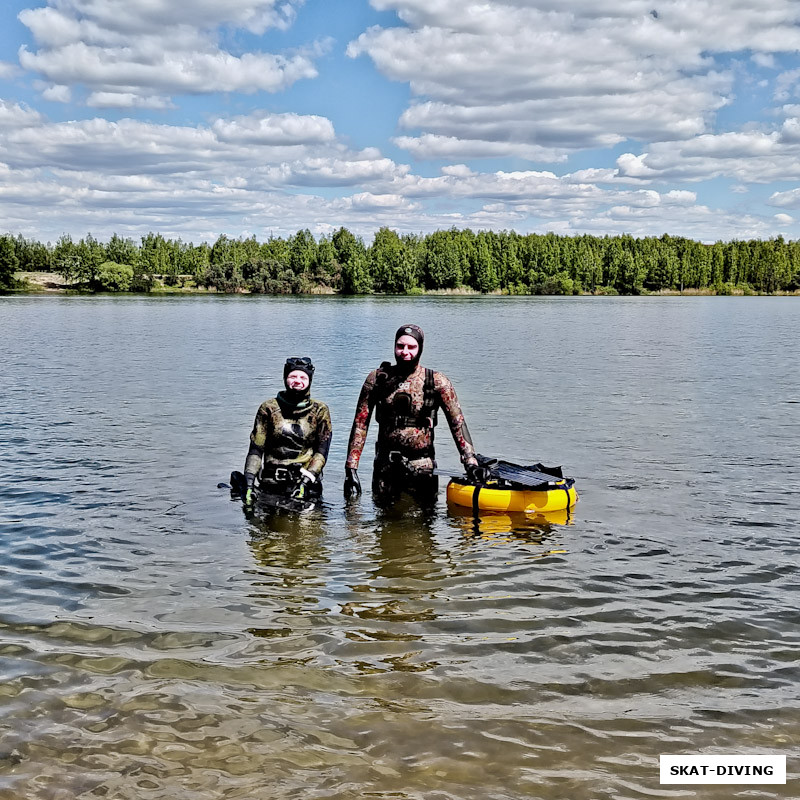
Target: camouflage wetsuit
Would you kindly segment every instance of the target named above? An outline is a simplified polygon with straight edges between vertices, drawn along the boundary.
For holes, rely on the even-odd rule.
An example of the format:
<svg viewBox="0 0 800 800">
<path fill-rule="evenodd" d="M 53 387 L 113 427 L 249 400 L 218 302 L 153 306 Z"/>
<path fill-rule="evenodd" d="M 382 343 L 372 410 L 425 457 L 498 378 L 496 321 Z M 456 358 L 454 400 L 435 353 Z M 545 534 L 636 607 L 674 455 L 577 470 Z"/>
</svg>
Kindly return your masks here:
<svg viewBox="0 0 800 800">
<path fill-rule="evenodd" d="M 447 376 L 418 365 L 407 375 L 385 361 L 379 369 L 370 372 L 361 390 L 349 442 L 346 467 L 357 469 L 365 443 L 371 415 L 374 407 L 379 426 L 373 476 L 373 491 L 379 500 L 392 500 L 402 491 L 407 491 L 419 499 L 435 498 L 439 486 L 435 474 L 434 430 L 438 408 L 443 410 L 462 461 L 466 464 L 475 462 L 475 451 L 454 389 Z"/>
<path fill-rule="evenodd" d="M 262 487 L 274 492 L 290 493 L 299 478 L 299 467 L 303 468 L 317 476 L 317 481 L 312 485 L 317 493 L 321 492 L 322 471 L 327 459 L 331 438 L 331 422 L 329 410 L 324 403 L 307 398 L 295 404 L 288 401 L 283 391 L 277 397 L 266 401 L 259 407 L 250 438 L 250 445 L 245 465 L 245 474 L 259 475 Z"/>
</svg>

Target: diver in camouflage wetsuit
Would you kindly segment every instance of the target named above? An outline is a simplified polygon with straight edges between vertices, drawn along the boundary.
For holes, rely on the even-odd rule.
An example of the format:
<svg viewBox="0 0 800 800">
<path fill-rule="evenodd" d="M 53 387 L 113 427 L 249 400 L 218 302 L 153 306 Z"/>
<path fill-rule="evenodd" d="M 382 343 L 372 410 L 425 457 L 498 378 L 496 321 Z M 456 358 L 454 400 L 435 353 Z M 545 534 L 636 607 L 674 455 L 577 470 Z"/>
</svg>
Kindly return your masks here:
<svg viewBox="0 0 800 800">
<path fill-rule="evenodd" d="M 314 371 L 314 366 L 309 358 L 288 358 L 284 367 L 285 390 L 259 407 L 250 438 L 250 445 L 244 470 L 245 502 L 251 503 L 257 475 L 260 488 L 268 493 L 291 496 L 296 499 L 317 499 L 322 493 L 322 471 L 327 459 L 332 432 L 329 408 L 323 403 L 312 399 L 309 394 Z"/>
<path fill-rule="evenodd" d="M 434 428 L 439 407 L 443 410 L 462 461 L 470 475 L 477 467 L 475 452 L 455 391 L 448 378 L 441 373 L 422 367 L 419 362 L 424 344 L 424 332 L 414 324 L 400 327 L 395 336 L 395 365 L 385 362 L 377 369 L 370 372 L 361 390 L 349 441 L 345 473 L 344 493 L 347 498 L 362 492 L 357 472 L 373 408 L 379 425 L 373 475 L 373 493 L 380 504 L 392 503 L 404 490 L 425 504 L 433 503 L 438 491 L 438 479 L 435 475 Z"/>
</svg>

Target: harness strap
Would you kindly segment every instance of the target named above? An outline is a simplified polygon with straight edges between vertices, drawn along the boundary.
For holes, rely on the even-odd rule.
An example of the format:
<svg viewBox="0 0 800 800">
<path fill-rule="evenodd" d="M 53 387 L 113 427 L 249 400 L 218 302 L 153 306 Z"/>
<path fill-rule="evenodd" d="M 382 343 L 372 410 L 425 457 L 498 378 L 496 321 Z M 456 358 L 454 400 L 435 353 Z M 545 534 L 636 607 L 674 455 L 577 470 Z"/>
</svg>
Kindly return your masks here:
<svg viewBox="0 0 800 800">
<path fill-rule="evenodd" d="M 430 420 L 430 426 L 433 430 L 437 423 L 437 409 L 435 388 L 434 371 L 429 368 L 425 368 L 425 376 L 423 386 L 423 403 L 421 411 L 422 416 Z"/>
<path fill-rule="evenodd" d="M 386 379 L 382 380 L 378 392 L 376 407 L 376 419 L 380 422 L 390 422 L 395 428 L 412 427 L 418 427 L 422 428 L 429 427 L 433 429 L 437 423 L 437 398 L 435 387 L 434 370 L 425 367 L 424 373 L 422 406 L 415 416 L 395 414 L 391 408 L 384 406 L 383 410 L 381 406 L 391 392 L 385 387 Z M 388 361 L 381 364 L 380 369 L 385 371 L 389 366 Z"/>
<path fill-rule="evenodd" d="M 418 460 L 424 458 L 434 458 L 435 454 L 433 446 L 426 446 L 422 448 L 412 448 L 398 444 L 385 444 L 380 442 L 376 442 L 375 453 L 376 451 L 376 457 L 383 461 L 391 462 L 395 461 L 399 458 L 411 461 Z"/>
</svg>

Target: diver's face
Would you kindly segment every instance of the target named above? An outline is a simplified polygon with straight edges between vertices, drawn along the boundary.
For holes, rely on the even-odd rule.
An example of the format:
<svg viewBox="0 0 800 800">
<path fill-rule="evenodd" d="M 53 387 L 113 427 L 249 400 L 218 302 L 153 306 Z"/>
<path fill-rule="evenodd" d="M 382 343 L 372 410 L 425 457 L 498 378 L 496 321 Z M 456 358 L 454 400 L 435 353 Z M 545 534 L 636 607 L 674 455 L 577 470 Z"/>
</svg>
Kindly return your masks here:
<svg viewBox="0 0 800 800">
<path fill-rule="evenodd" d="M 286 376 L 286 384 L 287 388 L 301 391 L 308 388 L 310 381 L 309 376 L 301 370 L 293 370 Z"/>
<path fill-rule="evenodd" d="M 413 360 L 417 355 L 419 351 L 419 344 L 415 338 L 409 335 L 403 335 L 396 340 L 395 347 L 395 356 L 398 361 L 408 362 Z"/>
</svg>

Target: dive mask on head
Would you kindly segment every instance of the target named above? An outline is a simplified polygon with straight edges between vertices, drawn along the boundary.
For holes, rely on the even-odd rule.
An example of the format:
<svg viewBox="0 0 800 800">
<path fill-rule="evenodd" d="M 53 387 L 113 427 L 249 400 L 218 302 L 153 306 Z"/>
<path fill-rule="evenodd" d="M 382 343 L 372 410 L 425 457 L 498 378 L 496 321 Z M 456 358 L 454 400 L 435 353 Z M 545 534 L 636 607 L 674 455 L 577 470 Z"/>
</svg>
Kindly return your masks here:
<svg viewBox="0 0 800 800">
<path fill-rule="evenodd" d="M 284 395 L 291 401 L 296 402 L 303 399 L 309 394 L 315 368 L 309 357 L 289 357 L 284 366 L 283 375 L 285 390 Z M 302 371 L 308 376 L 309 382 L 308 387 L 302 390 L 292 389 L 287 385 L 287 379 L 289 374 L 294 371 Z"/>
<path fill-rule="evenodd" d="M 311 382 L 315 369 L 310 358 L 306 357 L 291 357 L 286 360 L 283 372 L 284 380 L 293 371 L 303 371 L 309 378 L 309 383 Z"/>
</svg>

